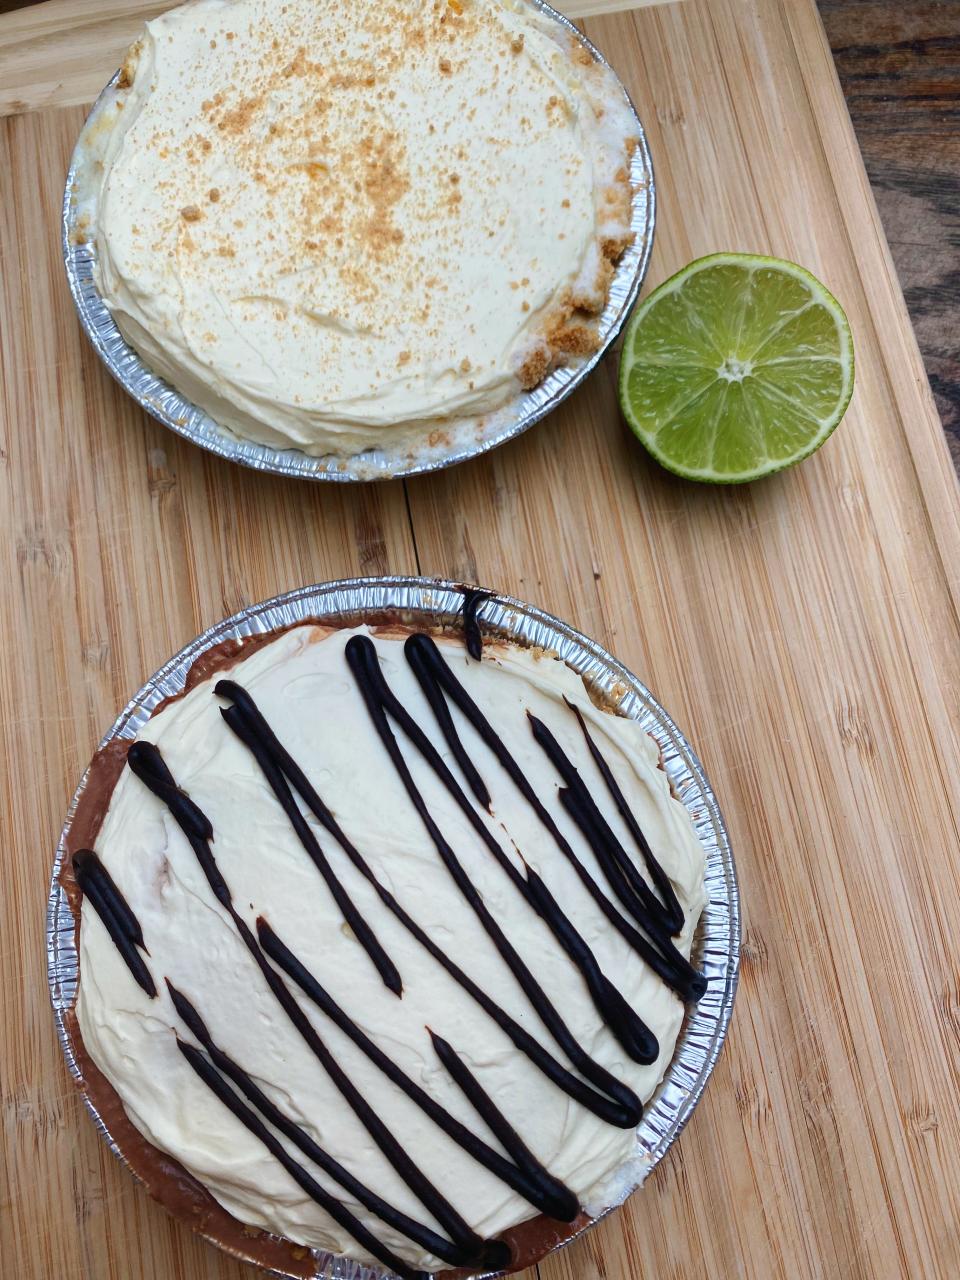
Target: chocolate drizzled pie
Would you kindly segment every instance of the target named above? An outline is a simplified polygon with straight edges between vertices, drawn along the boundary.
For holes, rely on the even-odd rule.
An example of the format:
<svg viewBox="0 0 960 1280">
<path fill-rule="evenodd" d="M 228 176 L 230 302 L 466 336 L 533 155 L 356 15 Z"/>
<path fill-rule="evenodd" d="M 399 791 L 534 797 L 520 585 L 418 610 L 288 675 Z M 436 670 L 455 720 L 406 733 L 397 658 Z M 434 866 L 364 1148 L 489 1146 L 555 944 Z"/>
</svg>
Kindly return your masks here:
<svg viewBox="0 0 960 1280">
<path fill-rule="evenodd" d="M 691 939 L 704 902 L 704 854 L 686 810 L 672 797 L 655 744 L 636 723 L 595 707 L 575 673 L 551 656 L 500 641 L 480 643 L 481 595 L 470 596 L 465 640 L 389 627 L 338 630 L 306 624 L 222 653 L 153 716 L 112 772 L 111 787 L 71 864 L 80 891 L 80 979 L 76 1014 L 84 1051 L 146 1143 L 175 1160 L 237 1222 L 293 1242 L 379 1263 L 406 1277 L 453 1268 L 487 1272 L 517 1263 L 517 1228 L 539 1218 L 557 1228 L 604 1206 L 636 1153 L 635 1129 L 672 1056 L 686 1003 L 702 996 L 705 982 L 690 962 Z"/>
</svg>

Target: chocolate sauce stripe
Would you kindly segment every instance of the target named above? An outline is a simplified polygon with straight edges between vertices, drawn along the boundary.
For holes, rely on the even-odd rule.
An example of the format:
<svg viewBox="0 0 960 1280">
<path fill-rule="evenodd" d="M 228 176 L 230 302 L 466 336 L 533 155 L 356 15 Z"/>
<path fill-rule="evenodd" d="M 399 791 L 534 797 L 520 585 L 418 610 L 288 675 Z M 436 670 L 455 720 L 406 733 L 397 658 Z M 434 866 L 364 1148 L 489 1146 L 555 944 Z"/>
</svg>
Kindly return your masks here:
<svg viewBox="0 0 960 1280">
<path fill-rule="evenodd" d="M 133 977 L 148 997 L 155 999 L 157 992 L 153 977 L 136 947 L 144 945 L 139 924 L 122 895 L 92 850 L 79 850 L 74 856 L 73 865 L 78 884 L 98 915 Z"/>
<path fill-rule="evenodd" d="M 469 1101 L 519 1167 L 529 1172 L 531 1177 L 538 1177 L 543 1167 L 448 1042 L 428 1028 L 437 1055 Z M 566 1211 L 556 1216 L 565 1221 L 573 1221 L 579 1210 L 578 1202 L 574 1194 L 558 1183 L 567 1200 Z"/>
<path fill-rule="evenodd" d="M 168 979 L 166 983 L 178 1015 L 207 1052 L 214 1066 L 236 1084 L 262 1117 L 287 1137 L 312 1161 L 380 1219 L 452 1266 L 464 1266 L 470 1263 L 470 1254 L 453 1246 L 441 1236 L 388 1203 L 368 1187 L 314 1141 L 312 1137 L 280 1111 L 242 1068 L 217 1046 L 195 1007 Z"/>
<path fill-rule="evenodd" d="M 602 972 L 591 951 L 587 949 L 579 967 L 594 996 L 595 1005 L 622 1045 L 627 1048 L 634 1060 L 644 1064 L 654 1062 L 659 1054 L 659 1044 L 655 1036 L 637 1016 L 619 990 Z M 548 917 L 554 900 L 541 876 L 533 868 L 526 866 L 526 881 L 532 903 L 542 918 Z M 577 935 L 568 936 L 567 929 L 573 931 L 564 913 L 552 920 L 552 931 L 568 954 L 577 949 Z"/>
<path fill-rule="evenodd" d="M 641 934 L 634 925 L 619 916 L 618 931 L 661 980 L 684 999 L 693 998 L 699 977 L 690 965 L 690 973 L 674 962 L 673 957 L 657 947 L 654 940 Z M 589 842 L 590 824 L 576 800 L 561 793 L 561 802 L 578 825 L 583 824 L 582 829 Z"/>
<path fill-rule="evenodd" d="M 279 741 L 246 690 L 230 681 L 219 681 L 215 691 L 221 696 L 231 698 L 243 711 L 277 761 L 279 766 L 321 824 L 334 836 L 354 865 L 372 885 L 383 903 L 427 951 L 509 1037 L 516 1048 L 531 1060 L 554 1084 L 606 1122 L 619 1127 L 634 1127 L 639 1121 L 641 1110 L 635 1097 L 629 1090 L 620 1092 L 625 1101 L 612 1101 L 595 1091 L 561 1065 L 540 1043 L 512 1018 L 456 965 L 380 883 L 360 853 L 342 830 L 303 772 Z"/>
<path fill-rule="evenodd" d="M 251 1133 L 257 1137 L 304 1191 L 376 1258 L 394 1271 L 403 1280 L 431 1280 L 427 1274 L 411 1268 L 384 1245 L 335 1197 L 326 1192 L 297 1161 L 293 1159 L 253 1110 L 247 1106 L 216 1069 L 204 1054 L 178 1037 L 177 1047 L 198 1076 Z"/>
<path fill-rule="evenodd" d="M 659 891 L 668 914 L 673 934 L 681 931 L 684 921 L 684 913 L 669 877 L 654 854 L 607 761 L 597 746 L 579 709 L 573 702 L 565 698 L 566 703 L 575 714 L 592 757 L 616 806 L 640 851 L 652 880 Z"/>
<path fill-rule="evenodd" d="M 563 780 L 570 795 L 576 799 L 581 813 L 588 820 L 591 828 L 588 840 L 609 884 L 625 909 L 664 948 L 672 947 L 668 910 L 639 875 L 598 807 L 579 773 L 547 726 L 535 716 L 528 712 L 528 717 L 534 737 Z M 581 823 L 582 832 L 588 834 Z M 625 869 L 630 868 L 632 876 Z"/>
<path fill-rule="evenodd" d="M 470 656 L 479 662 L 482 657 L 482 636 L 479 619 L 479 611 L 487 600 L 493 598 L 493 593 L 476 587 L 467 587 L 464 592 L 463 613 L 465 646 Z"/>
<path fill-rule="evenodd" d="M 463 1246 L 486 1265 L 498 1265 L 489 1256 L 495 1249 L 495 1243 L 482 1241 L 403 1149 L 340 1067 L 265 956 L 246 924 L 233 907 L 230 893 L 205 840 L 200 838 L 192 817 L 181 826 L 208 879 L 212 890 L 228 912 L 240 936 L 277 1000 L 371 1137 L 403 1180 L 450 1235 L 454 1243 Z M 134 773 L 156 794 L 167 803 L 182 796 L 154 744 L 138 741 L 129 750 L 127 761 Z M 179 823 L 178 810 L 170 809 Z"/>
<path fill-rule="evenodd" d="M 610 838 L 609 829 L 598 814 L 590 796 L 585 797 L 580 789 L 567 785 L 559 789 L 559 800 L 589 844 L 609 886 L 625 912 L 663 949 L 663 940 L 670 941 L 670 935 L 665 932 L 667 926 L 659 902 L 653 905 L 647 895 L 637 891 L 619 863 L 615 846 Z"/>
<path fill-rule="evenodd" d="M 471 790 L 482 808 L 490 812 L 491 808 L 491 798 L 487 787 L 466 750 L 454 724 L 448 705 L 438 684 L 429 680 L 420 680 L 422 690 L 440 727 L 441 731 Z M 419 675 L 414 667 L 415 674 Z"/>
<path fill-rule="evenodd" d="M 75 873 L 78 877 L 82 876 L 102 887 L 104 897 L 108 900 L 119 926 L 134 944 L 142 950 L 146 951 L 142 930 L 140 923 L 107 869 L 94 851 L 89 849 L 80 849 L 73 855 L 73 864 Z"/>
<path fill-rule="evenodd" d="M 661 912 L 651 913 L 644 903 L 633 897 L 632 891 L 619 872 L 611 845 L 615 838 L 591 799 L 582 789 L 575 789 L 568 786 L 560 790 L 561 802 L 585 838 L 614 887 L 649 940 L 640 941 L 634 929 L 632 940 L 635 948 L 666 983 L 684 1000 L 699 999 L 705 989 L 703 978 L 676 946 Z"/>
<path fill-rule="evenodd" d="M 402 993 L 402 982 L 400 973 L 379 942 L 374 932 L 343 887 L 294 800 L 284 777 L 260 746 L 255 733 L 248 729 L 242 715 L 234 708 L 221 708 L 221 714 L 228 725 L 253 754 L 288 816 L 298 838 L 323 878 L 346 922 L 372 961 L 386 987 L 399 997 Z"/>
<path fill-rule="evenodd" d="M 576 1068 L 593 1084 L 612 1098 L 621 1098 L 624 1105 L 635 1107 L 639 1118 L 643 1109 L 635 1094 L 591 1058 L 578 1043 L 555 1008 L 486 907 L 453 851 L 436 825 L 410 773 L 387 719 L 387 710 L 465 810 L 475 818 L 484 832 L 485 828 L 433 746 L 389 688 L 382 674 L 374 645 L 367 637 L 353 636 L 345 647 L 345 654 L 375 727 L 398 773 L 440 856 L 458 887 L 548 1030 Z"/>
<path fill-rule="evenodd" d="M 407 659 L 422 688 L 437 684 L 443 693 L 450 697 L 500 763 L 573 868 L 586 889 L 610 922 L 661 978 L 683 998 L 690 999 L 699 985 L 694 970 L 679 954 L 667 955 L 665 964 L 658 960 L 656 947 L 643 938 L 603 891 L 568 842 L 512 755 L 485 716 L 444 661 L 431 637 L 421 632 L 409 637 L 405 644 Z M 455 727 L 449 718 L 440 728 L 458 738 Z M 536 735 L 537 719 L 530 717 Z"/>
</svg>

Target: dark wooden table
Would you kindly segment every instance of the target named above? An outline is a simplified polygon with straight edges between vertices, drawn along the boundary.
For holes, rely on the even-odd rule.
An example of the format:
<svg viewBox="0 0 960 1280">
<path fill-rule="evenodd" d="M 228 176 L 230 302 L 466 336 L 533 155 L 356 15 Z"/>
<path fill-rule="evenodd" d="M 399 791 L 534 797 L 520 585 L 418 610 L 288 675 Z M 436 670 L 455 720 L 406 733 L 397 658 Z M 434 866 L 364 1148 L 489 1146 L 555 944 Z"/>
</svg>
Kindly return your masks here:
<svg viewBox="0 0 960 1280">
<path fill-rule="evenodd" d="M 954 460 L 960 472 L 960 0 L 819 0 L 821 13 Z"/>
</svg>

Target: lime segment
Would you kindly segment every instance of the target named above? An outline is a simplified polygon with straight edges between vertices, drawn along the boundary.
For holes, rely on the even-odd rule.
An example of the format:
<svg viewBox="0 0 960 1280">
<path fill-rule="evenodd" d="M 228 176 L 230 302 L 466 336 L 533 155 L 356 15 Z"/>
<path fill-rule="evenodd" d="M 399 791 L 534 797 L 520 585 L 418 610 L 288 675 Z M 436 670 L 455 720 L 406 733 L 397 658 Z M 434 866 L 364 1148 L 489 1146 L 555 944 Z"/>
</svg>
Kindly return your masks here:
<svg viewBox="0 0 960 1280">
<path fill-rule="evenodd" d="M 716 254 L 693 262 L 654 291 L 636 310 L 627 327 L 621 359 L 619 388 L 622 411 L 634 432 L 662 466 L 688 478 L 719 483 L 737 483 L 759 478 L 799 462 L 820 447 L 842 418 L 852 393 L 854 361 L 850 329 L 842 309 L 825 287 L 802 267 L 781 260 L 745 254 Z"/>
</svg>

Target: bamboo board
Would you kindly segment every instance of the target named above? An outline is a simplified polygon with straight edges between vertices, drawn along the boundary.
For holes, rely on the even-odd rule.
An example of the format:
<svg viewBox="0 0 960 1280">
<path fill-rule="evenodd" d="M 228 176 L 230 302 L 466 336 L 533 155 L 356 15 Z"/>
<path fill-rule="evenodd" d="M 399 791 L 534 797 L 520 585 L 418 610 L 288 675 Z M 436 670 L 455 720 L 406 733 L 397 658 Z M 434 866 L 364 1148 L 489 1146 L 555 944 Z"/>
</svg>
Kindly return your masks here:
<svg viewBox="0 0 960 1280">
<path fill-rule="evenodd" d="M 960 517 L 956 483 L 812 0 L 696 0 L 613 12 L 592 0 L 584 27 L 626 80 L 648 129 L 658 175 L 660 213 L 651 284 L 705 251 L 739 248 L 789 255 L 816 271 L 845 303 L 857 341 L 857 389 L 846 422 L 820 453 L 796 471 L 742 491 L 711 490 L 677 482 L 650 463 L 619 422 L 612 360 L 559 412 L 520 440 L 445 475 L 370 487 L 316 487 L 257 476 L 213 459 L 146 419 L 109 380 L 78 330 L 58 258 L 57 217 L 66 162 L 89 94 L 117 61 L 103 34 L 143 4 L 50 2 L 0 19 L 0 57 L 8 71 L 30 45 L 36 97 L 10 95 L 0 125 L 0 571 L 3 896 L 0 900 L 0 1066 L 4 1135 L 0 1204 L 0 1274 L 35 1280 L 253 1280 L 253 1273 L 189 1236 L 140 1191 L 102 1147 L 61 1064 L 46 995 L 43 915 L 51 855 L 71 791 L 100 734 L 132 691 L 178 647 L 227 612 L 295 585 L 356 573 L 421 572 L 478 581 L 539 603 L 598 638 L 652 686 L 700 751 L 729 821 L 747 916 L 741 989 L 728 1046 L 692 1123 L 643 1191 L 592 1235 L 539 1267 L 540 1280 L 957 1276 L 960 1272 L 960 852 L 960 628 L 957 611 Z"/>
</svg>

